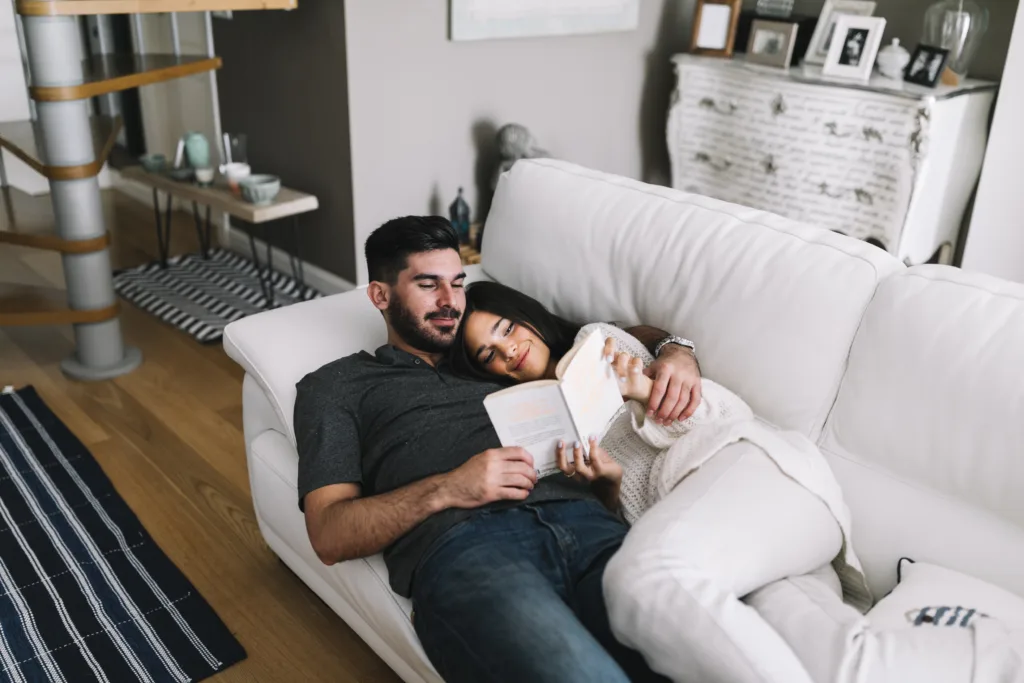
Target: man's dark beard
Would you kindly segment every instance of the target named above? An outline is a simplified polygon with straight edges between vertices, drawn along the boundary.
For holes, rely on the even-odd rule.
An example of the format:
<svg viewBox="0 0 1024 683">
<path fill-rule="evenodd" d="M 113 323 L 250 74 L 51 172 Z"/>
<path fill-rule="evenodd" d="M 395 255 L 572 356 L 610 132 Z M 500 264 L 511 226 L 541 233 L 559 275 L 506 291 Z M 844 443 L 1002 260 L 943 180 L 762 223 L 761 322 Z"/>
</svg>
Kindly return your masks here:
<svg viewBox="0 0 1024 683">
<path fill-rule="evenodd" d="M 451 307 L 442 308 L 429 314 L 421 321 L 408 309 L 400 299 L 394 298 L 388 310 L 390 322 L 396 333 L 407 343 L 417 349 L 430 353 L 438 353 L 447 351 L 453 343 L 458 326 L 458 322 L 461 317 L 461 312 Z M 451 318 L 456 321 L 447 331 L 428 325 L 427 321 L 434 318 Z"/>
</svg>

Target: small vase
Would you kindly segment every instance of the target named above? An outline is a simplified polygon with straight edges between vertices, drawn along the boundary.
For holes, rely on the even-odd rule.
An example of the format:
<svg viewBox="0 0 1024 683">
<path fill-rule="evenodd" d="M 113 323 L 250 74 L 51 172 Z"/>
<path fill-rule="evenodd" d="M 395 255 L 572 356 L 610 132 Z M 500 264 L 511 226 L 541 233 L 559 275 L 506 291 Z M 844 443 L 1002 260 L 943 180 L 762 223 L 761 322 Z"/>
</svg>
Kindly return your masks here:
<svg viewBox="0 0 1024 683">
<path fill-rule="evenodd" d="M 987 29 L 989 19 L 988 10 L 979 6 L 972 0 L 941 0 L 931 6 L 925 14 L 922 42 L 928 45 L 949 49 L 949 55 L 947 63 L 948 68 L 960 77 L 964 77 Z"/>
<path fill-rule="evenodd" d="M 892 43 L 879 51 L 876 63 L 879 72 L 885 77 L 898 80 L 903 77 L 903 72 L 910 59 L 910 55 L 908 51 L 901 46 L 898 38 L 893 38 Z"/>
<path fill-rule="evenodd" d="M 185 135 L 185 149 L 189 165 L 193 168 L 205 168 L 210 166 L 210 151 L 209 144 L 206 138 L 202 133 L 196 132 L 190 132 Z"/>
</svg>

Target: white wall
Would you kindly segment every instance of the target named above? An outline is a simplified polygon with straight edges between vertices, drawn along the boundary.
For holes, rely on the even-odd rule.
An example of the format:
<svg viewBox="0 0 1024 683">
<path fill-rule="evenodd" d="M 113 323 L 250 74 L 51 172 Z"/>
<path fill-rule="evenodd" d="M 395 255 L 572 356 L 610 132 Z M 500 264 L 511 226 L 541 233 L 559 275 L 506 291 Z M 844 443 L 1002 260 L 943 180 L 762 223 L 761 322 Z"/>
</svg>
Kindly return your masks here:
<svg viewBox="0 0 1024 683">
<path fill-rule="evenodd" d="M 445 214 L 460 185 L 468 191 L 472 210 L 478 209 L 477 185 L 480 142 L 491 144 L 495 128 L 511 121 L 526 125 L 553 155 L 597 169 L 656 182 L 668 182 L 664 124 L 672 82 L 668 57 L 688 44 L 693 0 L 642 0 L 639 29 L 628 32 L 561 37 L 470 42 L 449 42 L 447 0 L 377 0 L 345 3 L 357 279 L 360 284 L 367 282 L 362 246 L 369 233 L 390 217 L 434 211 Z"/>
<path fill-rule="evenodd" d="M 26 120 L 30 118 L 29 103 L 15 22 L 13 3 L 0 0 L 0 122 Z M 2 158 L 9 185 L 31 194 L 39 194 L 49 192 L 48 181 L 7 150 L 2 150 Z"/>
<path fill-rule="evenodd" d="M 962 261 L 962 268 L 986 273 L 1024 283 L 1024 127 L 1024 12 L 1018 12 L 998 98 L 990 137 Z"/>
<path fill-rule="evenodd" d="M 179 139 L 187 131 L 201 131 L 210 142 L 213 163 L 220 163 L 217 151 L 217 129 L 210 87 L 210 75 L 205 73 L 139 88 L 147 152 L 167 154 L 172 160 Z M 204 13 L 178 13 L 180 49 L 183 54 L 207 54 Z M 173 52 L 170 14 L 142 14 L 142 21 L 146 52 Z"/>
</svg>

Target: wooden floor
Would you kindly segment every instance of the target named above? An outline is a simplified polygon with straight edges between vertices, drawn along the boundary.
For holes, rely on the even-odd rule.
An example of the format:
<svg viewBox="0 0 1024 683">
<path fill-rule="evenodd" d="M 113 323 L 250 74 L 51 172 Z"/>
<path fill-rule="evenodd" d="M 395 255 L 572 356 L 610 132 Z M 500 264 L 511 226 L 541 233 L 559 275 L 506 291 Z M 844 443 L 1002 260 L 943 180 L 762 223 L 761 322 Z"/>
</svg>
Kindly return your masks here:
<svg viewBox="0 0 1024 683">
<path fill-rule="evenodd" d="M 196 586 L 248 651 L 248 659 L 207 680 L 217 683 L 256 681 L 395 682 L 399 678 L 267 548 L 258 530 L 252 508 L 243 441 L 241 413 L 241 371 L 217 345 L 205 346 L 123 302 L 122 324 L 126 342 L 143 350 L 144 363 L 137 371 L 111 381 L 84 384 L 63 376 L 58 363 L 73 351 L 71 327 L 0 328 L 0 385 L 33 385 L 58 416 L 84 442 L 159 545 Z M 157 256 L 152 207 L 108 190 L 102 199 L 113 241 L 111 256 L 115 269 L 144 263 Z M 56 254 L 0 244 L 0 281 L 63 287 L 60 259 Z M 18 230 L 40 229 L 53 224 L 49 197 L 33 198 L 13 191 L 0 212 L 0 229 L 11 229 L 11 215 Z M 177 214 L 171 254 L 198 250 L 191 215 Z"/>
</svg>

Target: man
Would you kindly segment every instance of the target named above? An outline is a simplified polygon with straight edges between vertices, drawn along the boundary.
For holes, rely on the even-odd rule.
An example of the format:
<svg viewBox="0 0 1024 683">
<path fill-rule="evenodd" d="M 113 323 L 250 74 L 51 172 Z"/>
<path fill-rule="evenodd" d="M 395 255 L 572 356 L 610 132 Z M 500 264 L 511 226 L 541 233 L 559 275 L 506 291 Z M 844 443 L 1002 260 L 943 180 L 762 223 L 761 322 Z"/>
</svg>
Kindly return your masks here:
<svg viewBox="0 0 1024 683">
<path fill-rule="evenodd" d="M 299 499 L 313 548 L 325 565 L 383 552 L 393 590 L 414 600 L 414 626 L 429 658 L 446 681 L 626 681 L 663 680 L 648 670 L 639 654 L 620 645 L 610 633 L 602 592 L 603 569 L 627 531 L 620 519 L 603 508 L 586 485 L 560 475 L 537 479 L 530 454 L 520 448 L 502 448 L 483 406 L 483 398 L 500 386 L 453 376 L 443 354 L 452 343 L 466 303 L 457 236 L 445 218 L 404 217 L 387 222 L 368 238 L 365 248 L 370 280 L 367 294 L 387 323 L 388 342 L 373 355 L 363 352 L 335 361 L 304 377 L 297 385 L 295 424 L 299 455 Z M 649 370 L 657 383 L 651 405 L 662 422 L 688 417 L 699 404 L 699 372 L 690 348 L 664 343 L 659 359 Z M 668 335 L 652 328 L 633 328 L 652 347 Z"/>
</svg>

